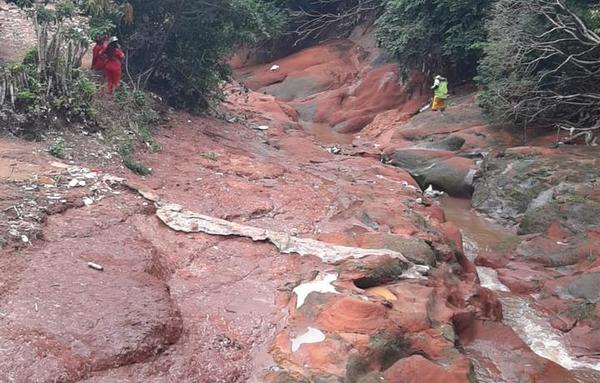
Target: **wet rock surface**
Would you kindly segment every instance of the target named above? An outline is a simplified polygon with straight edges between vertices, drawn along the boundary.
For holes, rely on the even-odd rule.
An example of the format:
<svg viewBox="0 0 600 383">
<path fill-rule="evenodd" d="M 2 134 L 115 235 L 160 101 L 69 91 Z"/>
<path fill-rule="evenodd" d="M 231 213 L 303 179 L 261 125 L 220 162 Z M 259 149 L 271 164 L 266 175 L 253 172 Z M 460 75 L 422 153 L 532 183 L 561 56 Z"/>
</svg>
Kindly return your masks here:
<svg viewBox="0 0 600 383">
<path fill-rule="evenodd" d="M 484 161 L 479 177 L 475 180 L 474 206 L 499 221 L 515 226 L 519 239 L 516 246 L 503 254 L 483 254 L 475 260 L 478 264 L 495 268 L 498 272 L 499 280 L 517 294 L 533 294 L 536 308 L 541 311 L 548 324 L 564 334 L 561 341 L 570 349 L 571 354 L 558 357 L 570 366 L 597 366 L 597 359 L 592 350 L 598 350 L 596 343 L 599 319 L 596 311 L 598 278 L 598 221 L 598 149 L 593 147 L 565 147 L 553 149 L 538 147 L 516 147 L 497 153 Z M 592 378 L 578 378 L 586 381 Z"/>
<path fill-rule="evenodd" d="M 0 254 L 0 368 L 11 381 L 54 382 L 351 382 L 597 382 L 599 377 L 591 369 L 600 349 L 597 302 L 599 277 L 597 213 L 597 151 L 515 146 L 514 135 L 487 127 L 469 91 L 452 98 L 446 112 L 413 115 L 429 98 L 421 73 L 400 82 L 394 65 L 380 65 L 378 53 L 367 37 L 327 42 L 273 63 L 237 69 L 237 78 L 252 89 L 246 93 L 237 82 L 226 89 L 225 121 L 177 113 L 156 137 L 163 151 L 140 153 L 140 159 L 153 169 L 152 177 L 140 178 L 124 171 L 113 159 L 73 157 L 80 167 L 58 166 L 38 148 L 14 141 L 0 140 L 0 200 L 6 207 L 47 198 L 47 193 L 59 199 L 59 207 L 43 207 L 41 219 L 33 218 L 35 230 L 24 243 L 19 235 Z M 474 196 L 474 206 L 503 222 L 518 225 L 519 232 L 508 235 L 471 216 L 463 221 L 436 200 L 440 189 L 454 196 Z M 0 226 L 9 234 L 15 218 L 0 214 Z M 543 351 L 547 339 L 555 343 L 556 355 Z M 21 194 L 21 187 L 34 184 L 42 185 Z M 479 229 L 476 244 L 468 229 Z"/>
<path fill-rule="evenodd" d="M 49 217 L 44 227 L 44 238 L 18 254 L 7 250 L 3 255 L 2 274 L 10 276 L 2 297 L 3 367 L 16 379 L 104 382 L 125 381 L 263 381 L 270 368 L 298 379 L 340 381 L 384 375 L 398 361 L 416 354 L 423 355 L 441 370 L 454 365 L 452 374 L 466 379 L 471 364 L 445 337 L 451 336 L 453 313 L 468 310 L 478 317 L 494 319 L 477 298 L 475 281 L 464 279 L 458 249 L 441 232 L 442 219 L 435 207 L 414 203 L 421 194 L 405 171 L 387 167 L 374 159 L 333 156 L 301 134 L 268 133 L 269 142 L 279 142 L 280 148 L 264 143 L 260 130 L 213 120 L 192 120 L 181 114 L 158 137 L 164 152 L 145 154 L 145 160 L 154 170 L 154 176 L 143 180 L 129 175 L 128 187 L 121 185 L 111 197 Z M 346 248 L 362 248 L 367 258 L 329 260 L 325 263 L 315 256 L 283 255 L 275 246 L 233 236 L 217 237 L 202 233 L 178 233 L 159 221 L 149 202 L 130 188 L 150 191 L 150 195 L 220 219 L 321 241 Z M 337 273 L 339 277 L 331 283 L 337 293 L 309 292 L 300 308 L 293 287 L 313 280 L 316 273 Z M 310 327 L 322 334 L 323 340 L 302 339 Z M 411 264 L 419 264 L 426 277 L 406 274 Z M 394 367 L 388 375 L 414 367 L 409 363 Z M 87 267 L 87 261 L 102 265 L 103 272 Z M 298 155 L 283 148 L 292 141 Z M 218 153 L 215 160 L 202 155 L 207 151 Z M 410 257 L 393 259 L 395 252 Z M 315 153 L 303 159 L 301 153 Z"/>
</svg>

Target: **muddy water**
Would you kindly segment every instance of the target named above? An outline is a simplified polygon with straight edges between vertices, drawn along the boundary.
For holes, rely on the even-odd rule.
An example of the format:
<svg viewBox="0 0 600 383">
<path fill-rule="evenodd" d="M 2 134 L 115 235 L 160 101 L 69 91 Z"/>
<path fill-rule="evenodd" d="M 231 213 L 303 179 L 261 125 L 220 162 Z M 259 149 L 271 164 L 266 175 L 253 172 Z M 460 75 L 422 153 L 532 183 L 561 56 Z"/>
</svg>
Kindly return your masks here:
<svg viewBox="0 0 600 383">
<path fill-rule="evenodd" d="M 510 289 L 499 281 L 495 270 L 487 267 L 477 267 L 481 285 L 497 292 L 503 307 L 503 322 L 512 328 L 519 337 L 530 347 L 533 352 L 542 357 L 551 360 L 569 370 L 576 370 L 575 375 L 580 382 L 598 382 L 600 378 L 600 363 L 593 364 L 578 360 L 571 352 L 567 346 L 562 333 L 551 326 L 547 318 L 535 308 L 535 301 L 533 297 L 519 296 L 510 293 Z M 459 226 L 463 235 L 465 253 L 472 261 L 481 251 L 489 251 L 508 252 L 519 241 L 514 231 L 499 225 L 475 213 L 471 208 L 470 201 L 444 197 L 441 201 L 441 205 L 446 214 L 446 218 Z M 476 373 L 480 382 L 495 382 L 495 378 L 475 360 Z"/>
<path fill-rule="evenodd" d="M 327 124 L 317 123 L 307 123 L 303 125 L 305 130 L 314 136 L 317 142 L 324 144 L 349 144 L 353 142 L 354 136 L 353 134 L 345 134 L 334 131 L 332 127 Z"/>
</svg>

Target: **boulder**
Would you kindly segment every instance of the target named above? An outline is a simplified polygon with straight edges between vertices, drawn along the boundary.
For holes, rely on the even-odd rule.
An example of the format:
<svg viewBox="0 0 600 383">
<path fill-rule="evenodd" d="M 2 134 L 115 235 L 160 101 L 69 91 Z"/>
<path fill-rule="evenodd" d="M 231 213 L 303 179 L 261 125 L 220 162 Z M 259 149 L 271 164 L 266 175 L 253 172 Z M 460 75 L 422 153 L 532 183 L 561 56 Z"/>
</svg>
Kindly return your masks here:
<svg viewBox="0 0 600 383">
<path fill-rule="evenodd" d="M 428 383 L 468 383 L 470 380 L 468 374 L 469 371 L 455 371 L 449 370 L 419 355 L 414 355 L 400 360 L 384 372 L 384 377 L 386 382 L 419 383 L 427 382 Z"/>
<path fill-rule="evenodd" d="M 520 234 L 539 233 L 544 232 L 557 223 L 574 234 L 587 227 L 599 224 L 600 210 L 600 202 L 595 197 L 596 189 L 592 183 L 600 177 L 600 160 L 595 149 L 564 148 L 553 150 L 545 148 L 521 148 L 513 148 L 486 159 L 474 183 L 473 206 L 496 219 L 511 224 L 518 223 Z"/>
<path fill-rule="evenodd" d="M 348 297 L 343 297 L 338 299 L 334 299 L 327 304 L 317 316 L 317 322 L 324 331 L 333 332 L 348 332 L 355 333 L 372 334 L 383 328 L 394 328 L 390 324 L 387 318 L 387 309 L 380 303 L 364 301 L 359 299 Z"/>
<path fill-rule="evenodd" d="M 431 142 L 432 143 L 427 143 L 423 144 L 424 147 L 432 149 L 450 151 L 457 151 L 462 148 L 466 141 L 463 137 L 456 135 L 449 135 L 449 136 L 440 140 Z"/>
<path fill-rule="evenodd" d="M 384 162 L 406 169 L 420 185 L 423 190 L 431 185 L 437 190 L 442 190 L 453 196 L 460 197 L 467 197 L 471 195 L 473 191 L 473 178 L 475 174 L 476 165 L 474 161 L 468 158 L 456 157 L 452 152 L 444 151 L 421 149 L 393 149 L 385 152 L 383 156 Z"/>
</svg>

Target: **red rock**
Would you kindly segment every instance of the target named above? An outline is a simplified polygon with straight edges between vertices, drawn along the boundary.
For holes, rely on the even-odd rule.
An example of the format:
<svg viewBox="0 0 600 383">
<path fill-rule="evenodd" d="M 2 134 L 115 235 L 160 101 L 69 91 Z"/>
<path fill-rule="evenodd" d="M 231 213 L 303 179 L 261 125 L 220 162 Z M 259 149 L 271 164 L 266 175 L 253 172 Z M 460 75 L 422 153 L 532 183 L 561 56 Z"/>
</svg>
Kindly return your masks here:
<svg viewBox="0 0 600 383">
<path fill-rule="evenodd" d="M 319 327 L 328 332 L 342 332 L 363 333 L 368 334 L 377 332 L 379 329 L 389 327 L 389 322 L 387 318 L 387 310 L 382 304 L 370 302 L 348 297 L 342 297 L 344 298 L 332 300 L 318 315 L 317 320 Z"/>
<path fill-rule="evenodd" d="M 456 259 L 458 263 L 462 268 L 465 275 L 465 279 L 469 281 L 474 281 L 478 280 L 478 276 L 477 271 L 475 264 L 468 259 L 462 252 L 456 253 Z"/>
<path fill-rule="evenodd" d="M 412 333 L 408 335 L 413 350 L 425 353 L 428 357 L 434 360 L 445 358 L 447 354 L 451 352 L 454 348 L 454 343 L 443 336 L 441 328 L 437 328 L 433 329 L 429 329 L 416 333 Z M 451 326 L 447 326 L 448 331 L 453 333 L 453 330 Z"/>
<path fill-rule="evenodd" d="M 434 223 L 445 223 L 446 219 L 444 210 L 441 207 L 434 205 L 426 207 L 425 212 L 427 213 L 423 215 L 427 215 Z M 460 239 L 460 242 L 456 242 L 457 236 L 456 230 L 460 235 L 460 230 L 455 226 L 449 223 L 446 227 L 448 230 L 443 232 L 448 237 L 456 243 L 458 248 L 462 248 L 462 235 Z M 442 224 L 441 227 L 445 227 Z"/>
<path fill-rule="evenodd" d="M 344 377 L 348 354 L 351 350 L 349 343 L 328 338 L 321 342 L 310 344 L 304 344 L 295 352 L 291 352 L 291 338 L 289 333 L 282 331 L 276 337 L 271 350 L 271 354 L 277 363 L 288 370 L 301 376 L 313 373 L 321 373 Z"/>
<path fill-rule="evenodd" d="M 414 283 L 406 283 L 404 282 L 388 288 L 396 295 L 397 300 L 393 302 L 393 309 L 388 312 L 389 319 L 396 325 L 408 332 L 416 332 L 425 330 L 430 326 L 429 321 L 429 308 L 432 302 L 434 289 L 430 287 L 424 286 Z"/>
<path fill-rule="evenodd" d="M 487 251 L 489 252 L 482 252 L 478 254 L 474 261 L 475 265 L 480 266 L 489 267 L 495 269 L 503 268 L 508 264 L 510 260 L 507 255 L 495 252 Z"/>
<path fill-rule="evenodd" d="M 269 71 L 273 63 L 258 65 L 253 67 L 240 69 L 236 72 L 236 76 L 242 80 L 252 90 L 271 91 L 278 93 L 279 89 L 288 91 L 296 89 L 292 82 L 305 78 L 309 81 L 323 81 L 319 89 L 323 90 L 333 84 L 339 85 L 350 76 L 356 75 L 356 69 L 353 64 L 351 56 L 360 53 L 360 48 L 346 40 L 336 40 L 306 49 L 276 61 L 280 68 L 276 71 Z M 277 84 L 277 88 L 267 88 Z M 290 100 L 288 96 L 281 99 Z"/>
<path fill-rule="evenodd" d="M 559 222 L 553 222 L 548 228 L 546 232 L 546 235 L 550 238 L 554 240 L 563 240 L 571 236 L 572 234 L 565 228 L 561 226 Z"/>
<path fill-rule="evenodd" d="M 461 231 L 459 227 L 455 224 L 451 222 L 443 222 L 439 227 L 444 236 L 449 239 L 454 243 L 456 247 L 459 251 L 464 252 L 463 243 L 463 239 Z"/>
<path fill-rule="evenodd" d="M 468 354 L 477 359 L 479 363 L 485 365 L 490 378 L 498 381 L 515 382 L 519 381 L 553 383 L 576 383 L 577 380 L 572 373 L 555 363 L 534 354 L 512 329 L 500 322 L 476 321 L 469 332 L 463 332 L 460 337 L 461 343 Z M 515 364 L 515 360 L 520 361 Z"/>
<path fill-rule="evenodd" d="M 502 320 L 502 306 L 495 293 L 487 288 L 478 287 L 475 294 L 468 299 L 469 304 L 473 306 L 477 319 L 482 319 L 494 321 L 498 321 Z"/>
<path fill-rule="evenodd" d="M 421 88 L 424 81 L 423 75 L 415 72 L 406 84 L 400 85 L 398 78 L 398 68 L 392 64 L 386 64 L 364 72 L 361 82 L 356 86 L 350 86 L 317 97 L 317 107 L 314 117 L 314 122 L 324 122 L 330 125 L 337 131 L 355 132 L 360 130 L 372 122 L 376 115 L 384 111 L 401 107 L 408 113 L 413 113 L 421 106 L 424 98 L 414 103 L 409 102 L 413 96 L 414 90 Z"/>
<path fill-rule="evenodd" d="M 571 346 L 577 356 L 586 357 L 597 358 L 598 352 L 600 349 L 600 329 L 587 326 L 575 326 L 568 334 L 569 345 Z"/>
<path fill-rule="evenodd" d="M 414 355 L 407 358 L 402 359 L 397 362 L 391 367 L 384 372 L 384 377 L 387 382 L 418 383 L 428 382 L 429 383 L 468 383 L 470 380 L 467 373 L 461 372 L 457 372 L 449 371 L 433 362 L 426 359 L 419 355 Z"/>
</svg>

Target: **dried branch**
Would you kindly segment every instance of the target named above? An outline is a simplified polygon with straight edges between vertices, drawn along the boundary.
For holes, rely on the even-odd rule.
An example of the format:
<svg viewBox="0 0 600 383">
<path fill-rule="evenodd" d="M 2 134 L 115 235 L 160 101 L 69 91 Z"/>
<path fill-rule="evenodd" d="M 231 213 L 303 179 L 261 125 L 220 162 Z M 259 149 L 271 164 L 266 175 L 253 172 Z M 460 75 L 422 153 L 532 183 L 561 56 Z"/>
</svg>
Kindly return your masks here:
<svg viewBox="0 0 600 383">
<path fill-rule="evenodd" d="M 297 26 L 290 34 L 297 36 L 295 46 L 308 39 L 316 39 L 328 32 L 333 30 L 340 31 L 346 31 L 359 23 L 369 16 L 374 15 L 380 12 L 382 8 L 382 4 L 381 0 L 356 0 L 352 1 L 336 0 L 314 0 L 309 3 L 309 8 L 303 8 L 290 12 L 290 16 L 295 22 Z M 320 11 L 311 9 L 331 9 L 334 11 Z"/>
</svg>

